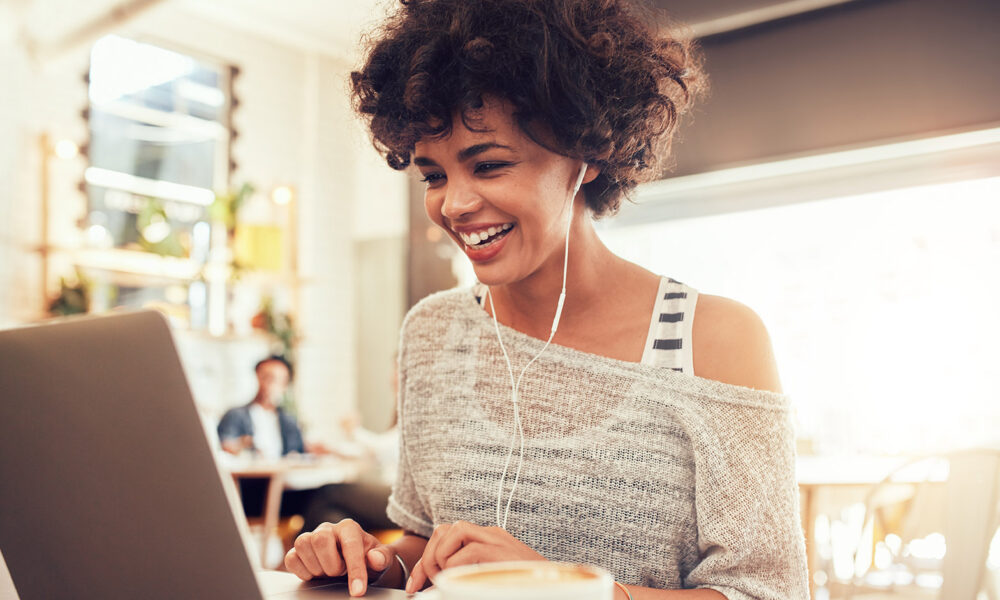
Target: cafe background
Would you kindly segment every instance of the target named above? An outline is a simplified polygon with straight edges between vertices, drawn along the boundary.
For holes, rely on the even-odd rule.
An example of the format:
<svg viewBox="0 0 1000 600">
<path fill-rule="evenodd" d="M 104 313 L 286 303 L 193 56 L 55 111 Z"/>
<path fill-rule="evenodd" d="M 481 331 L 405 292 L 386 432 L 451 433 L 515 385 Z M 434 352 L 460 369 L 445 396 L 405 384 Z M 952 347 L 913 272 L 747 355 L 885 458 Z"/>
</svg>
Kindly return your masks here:
<svg viewBox="0 0 1000 600">
<path fill-rule="evenodd" d="M 611 248 L 634 261 L 707 292 L 737 298 L 758 311 L 771 333 L 785 389 L 795 401 L 801 476 L 820 491 L 809 526 L 816 597 L 839 597 L 837 582 L 933 593 L 940 587 L 946 544 L 937 530 L 906 536 L 903 525 L 873 522 L 863 500 L 881 476 L 909 458 L 1000 446 L 1000 121 L 1000 8 L 994 0 L 729 0 L 713 2 L 658 0 L 700 40 L 713 89 L 680 131 L 673 168 L 598 229 Z M 358 60 L 357 39 L 384 11 L 384 2 L 134 0 L 130 1 L 6 0 L 0 11 L 0 327 L 14 327 L 53 315 L 155 306 L 168 315 L 207 430 L 227 408 L 246 403 L 255 393 L 252 365 L 268 352 L 292 353 L 297 367 L 291 402 L 309 440 L 335 444 L 343 417 L 357 413 L 366 429 L 385 431 L 393 418 L 392 375 L 398 328 L 407 309 L 428 293 L 472 281 L 467 262 L 423 216 L 420 183 L 383 165 L 349 106 L 347 76 Z M 980 527 L 987 535 L 987 594 L 1000 568 L 994 509 Z M 919 513 L 919 482 L 897 503 L 906 514 Z"/>
</svg>

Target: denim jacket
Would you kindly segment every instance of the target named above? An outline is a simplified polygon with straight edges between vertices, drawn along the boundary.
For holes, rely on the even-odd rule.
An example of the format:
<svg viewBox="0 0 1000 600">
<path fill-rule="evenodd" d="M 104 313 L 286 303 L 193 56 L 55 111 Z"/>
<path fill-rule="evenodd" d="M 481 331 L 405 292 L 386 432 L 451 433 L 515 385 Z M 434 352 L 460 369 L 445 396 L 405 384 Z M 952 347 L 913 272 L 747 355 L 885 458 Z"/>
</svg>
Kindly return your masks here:
<svg viewBox="0 0 1000 600">
<path fill-rule="evenodd" d="M 250 413 L 251 402 L 246 405 L 230 409 L 223 416 L 217 428 L 217 432 L 221 442 L 239 438 L 245 436 L 253 436 L 254 432 L 253 424 Z M 293 452 L 304 453 L 304 445 L 301 431 L 294 417 L 286 413 L 279 407 L 277 412 L 282 440 L 282 454 L 286 455 Z"/>
</svg>

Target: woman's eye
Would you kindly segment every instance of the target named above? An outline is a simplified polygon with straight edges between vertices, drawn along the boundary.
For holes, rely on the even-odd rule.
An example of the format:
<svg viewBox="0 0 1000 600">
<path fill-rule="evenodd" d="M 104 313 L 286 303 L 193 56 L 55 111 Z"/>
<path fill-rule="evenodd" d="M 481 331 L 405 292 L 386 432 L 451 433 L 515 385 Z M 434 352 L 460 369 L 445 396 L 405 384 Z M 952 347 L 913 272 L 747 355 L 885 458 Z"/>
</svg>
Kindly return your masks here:
<svg viewBox="0 0 1000 600">
<path fill-rule="evenodd" d="M 475 171 L 478 173 L 487 173 L 505 167 L 510 166 L 510 163 L 502 162 L 484 162 L 476 165 Z"/>
<path fill-rule="evenodd" d="M 438 173 L 429 173 L 423 177 L 420 181 L 428 184 L 429 185 L 433 185 L 443 180 L 445 175 Z"/>
</svg>

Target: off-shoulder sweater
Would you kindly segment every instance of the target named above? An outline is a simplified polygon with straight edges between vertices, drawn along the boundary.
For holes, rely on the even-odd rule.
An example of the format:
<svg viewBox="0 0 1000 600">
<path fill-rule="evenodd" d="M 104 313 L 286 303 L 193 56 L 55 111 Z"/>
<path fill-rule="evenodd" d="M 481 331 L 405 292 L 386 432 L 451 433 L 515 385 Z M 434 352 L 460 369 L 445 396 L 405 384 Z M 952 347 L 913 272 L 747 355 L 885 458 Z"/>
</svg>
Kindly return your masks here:
<svg viewBox="0 0 1000 600">
<path fill-rule="evenodd" d="M 520 407 L 525 439 L 524 461 L 506 530 L 548 559 L 593 564 L 609 570 L 619 582 L 663 589 L 711 588 L 732 600 L 808 598 L 807 571 L 794 474 L 794 448 L 789 401 L 784 395 L 725 384 L 654 366 L 616 360 L 554 344 L 529 368 L 520 386 Z M 485 526 L 496 525 L 497 492 L 514 430 L 510 377 L 499 346 L 492 318 L 481 308 L 470 289 L 455 289 L 429 296 L 410 311 L 402 328 L 399 359 L 401 452 L 399 474 L 387 509 L 391 519 L 402 527 L 429 537 L 436 525 L 463 520 Z M 544 342 L 501 325 L 504 341 L 516 374 L 541 348 Z M 506 477 L 504 505 L 514 477 Z"/>
</svg>

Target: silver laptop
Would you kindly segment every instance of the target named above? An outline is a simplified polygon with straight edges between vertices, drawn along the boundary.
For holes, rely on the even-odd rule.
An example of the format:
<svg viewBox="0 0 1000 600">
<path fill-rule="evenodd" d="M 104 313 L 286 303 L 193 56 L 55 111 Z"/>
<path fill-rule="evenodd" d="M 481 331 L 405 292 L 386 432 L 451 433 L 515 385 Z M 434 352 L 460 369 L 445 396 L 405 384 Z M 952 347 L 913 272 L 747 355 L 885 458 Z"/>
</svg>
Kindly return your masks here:
<svg viewBox="0 0 1000 600">
<path fill-rule="evenodd" d="M 289 574 L 255 574 L 234 510 L 232 482 L 221 478 L 163 316 L 146 311 L 66 320 L 62 322 L 0 332 L 0 549 L 21 600 L 73 598 L 245 600 L 255 598 L 348 598 L 345 586 L 324 581 L 301 584 Z M 368 598 L 406 598 L 403 591 L 369 588 Z"/>
</svg>

